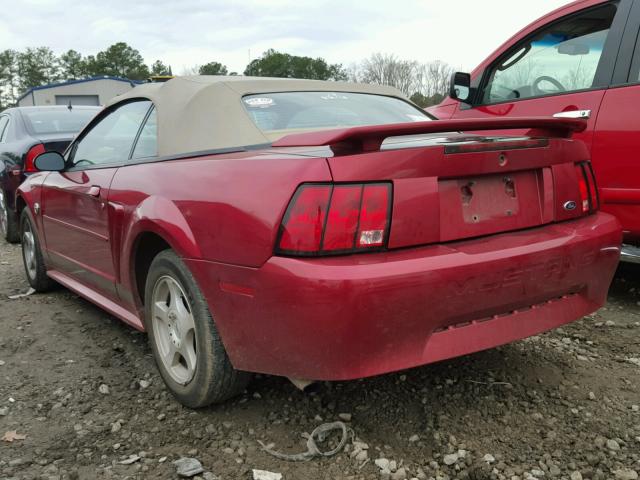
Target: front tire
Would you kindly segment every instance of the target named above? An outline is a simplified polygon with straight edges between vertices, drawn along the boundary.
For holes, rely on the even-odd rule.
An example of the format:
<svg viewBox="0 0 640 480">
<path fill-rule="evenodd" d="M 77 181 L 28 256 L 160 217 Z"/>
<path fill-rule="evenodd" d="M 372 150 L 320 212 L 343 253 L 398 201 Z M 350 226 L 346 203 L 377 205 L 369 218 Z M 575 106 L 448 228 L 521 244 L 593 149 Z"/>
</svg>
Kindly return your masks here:
<svg viewBox="0 0 640 480">
<path fill-rule="evenodd" d="M 27 206 L 22 210 L 21 219 L 22 257 L 26 275 L 30 286 L 38 293 L 50 291 L 55 283 L 46 275 L 46 268 L 36 228 L 35 228 Z"/>
<path fill-rule="evenodd" d="M 145 287 L 145 321 L 151 347 L 160 373 L 166 385 L 179 402 L 188 407 L 197 408 L 224 401 L 242 392 L 249 380 L 249 374 L 234 369 L 225 350 L 205 299 L 189 270 L 179 257 L 172 250 L 165 250 L 157 255 L 151 264 Z"/>
<path fill-rule="evenodd" d="M 6 194 L 0 190 L 0 234 L 8 243 L 17 243 L 20 239 L 18 224 L 15 214 L 8 207 Z"/>
</svg>

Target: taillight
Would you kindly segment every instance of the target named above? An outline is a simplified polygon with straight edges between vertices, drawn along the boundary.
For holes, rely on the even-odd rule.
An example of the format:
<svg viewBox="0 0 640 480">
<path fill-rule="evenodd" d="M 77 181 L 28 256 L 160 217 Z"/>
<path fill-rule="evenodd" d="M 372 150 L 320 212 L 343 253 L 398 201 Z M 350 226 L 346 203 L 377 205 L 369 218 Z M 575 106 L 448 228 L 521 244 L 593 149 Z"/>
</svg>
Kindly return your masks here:
<svg viewBox="0 0 640 480">
<path fill-rule="evenodd" d="M 579 183 L 580 199 L 580 208 L 583 213 L 590 213 L 596 211 L 599 207 L 599 199 L 594 175 L 590 162 L 582 162 L 575 165 L 577 177 Z"/>
<path fill-rule="evenodd" d="M 299 187 L 289 205 L 283 219 L 276 249 L 277 253 L 293 255 L 322 255 L 348 253 L 367 251 L 384 248 L 387 242 L 390 222 L 391 194 L 391 183 L 369 183 L 367 184 L 304 184 Z"/>
<path fill-rule="evenodd" d="M 26 173 L 34 173 L 38 171 L 34 165 L 34 161 L 37 156 L 45 152 L 45 147 L 41 144 L 37 144 L 29 149 L 26 155 L 23 172 Z"/>
</svg>

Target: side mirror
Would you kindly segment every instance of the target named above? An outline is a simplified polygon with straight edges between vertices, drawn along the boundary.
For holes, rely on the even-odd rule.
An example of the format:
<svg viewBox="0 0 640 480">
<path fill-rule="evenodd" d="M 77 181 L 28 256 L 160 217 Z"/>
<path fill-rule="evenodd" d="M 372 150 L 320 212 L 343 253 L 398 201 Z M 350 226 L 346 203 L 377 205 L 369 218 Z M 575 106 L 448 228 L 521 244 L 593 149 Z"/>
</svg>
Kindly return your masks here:
<svg viewBox="0 0 640 480">
<path fill-rule="evenodd" d="M 455 72 L 451 78 L 449 95 L 451 99 L 456 99 L 462 102 L 466 102 L 470 99 L 471 87 L 471 75 L 468 73 L 459 72 Z"/>
<path fill-rule="evenodd" d="M 65 166 L 65 161 L 63 156 L 59 153 L 54 151 L 45 152 L 37 156 L 34 161 L 34 165 L 37 170 L 42 171 L 60 171 L 64 170 Z"/>
</svg>

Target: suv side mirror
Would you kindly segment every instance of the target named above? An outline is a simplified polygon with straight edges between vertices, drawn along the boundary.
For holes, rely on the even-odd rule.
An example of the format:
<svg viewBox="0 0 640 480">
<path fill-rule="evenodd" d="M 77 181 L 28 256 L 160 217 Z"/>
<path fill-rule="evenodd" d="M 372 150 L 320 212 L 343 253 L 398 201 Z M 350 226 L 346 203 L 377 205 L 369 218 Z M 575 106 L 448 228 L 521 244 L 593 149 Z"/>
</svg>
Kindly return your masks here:
<svg viewBox="0 0 640 480">
<path fill-rule="evenodd" d="M 60 171 L 64 170 L 65 166 L 65 161 L 63 156 L 59 153 L 54 151 L 45 152 L 37 156 L 34 161 L 34 165 L 37 170 L 42 171 Z"/>
<path fill-rule="evenodd" d="M 449 95 L 451 99 L 456 99 L 462 102 L 466 102 L 470 99 L 471 89 L 471 76 L 469 73 L 459 72 L 455 72 L 451 78 Z"/>
</svg>

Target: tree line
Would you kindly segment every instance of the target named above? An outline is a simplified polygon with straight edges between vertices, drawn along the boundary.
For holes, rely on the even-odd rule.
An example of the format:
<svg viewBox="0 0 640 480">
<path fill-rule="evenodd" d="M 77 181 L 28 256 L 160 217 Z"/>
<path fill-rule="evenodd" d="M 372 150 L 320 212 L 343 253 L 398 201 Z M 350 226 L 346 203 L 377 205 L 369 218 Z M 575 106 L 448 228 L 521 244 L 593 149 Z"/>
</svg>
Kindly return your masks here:
<svg viewBox="0 0 640 480">
<path fill-rule="evenodd" d="M 322 58 L 292 55 L 270 49 L 249 63 L 244 70 L 243 75 L 343 81 L 351 81 L 389 85 L 397 88 L 419 105 L 427 106 L 439 103 L 445 96 L 453 68 L 441 61 L 422 63 L 400 59 L 394 55 L 376 53 L 361 62 L 351 64 L 347 69 L 340 64 L 331 64 Z M 159 59 L 148 65 L 138 51 L 124 42 L 118 42 L 94 55 L 83 55 L 75 50 L 69 50 L 57 56 L 49 47 L 27 48 L 21 51 L 9 49 L 0 52 L 0 110 L 15 104 L 19 95 L 33 87 L 51 83 L 97 76 L 116 76 L 136 80 L 145 80 L 152 76 L 173 75 L 172 68 Z M 210 62 L 184 69 L 180 74 L 223 75 L 239 75 L 218 61 Z"/>
</svg>

